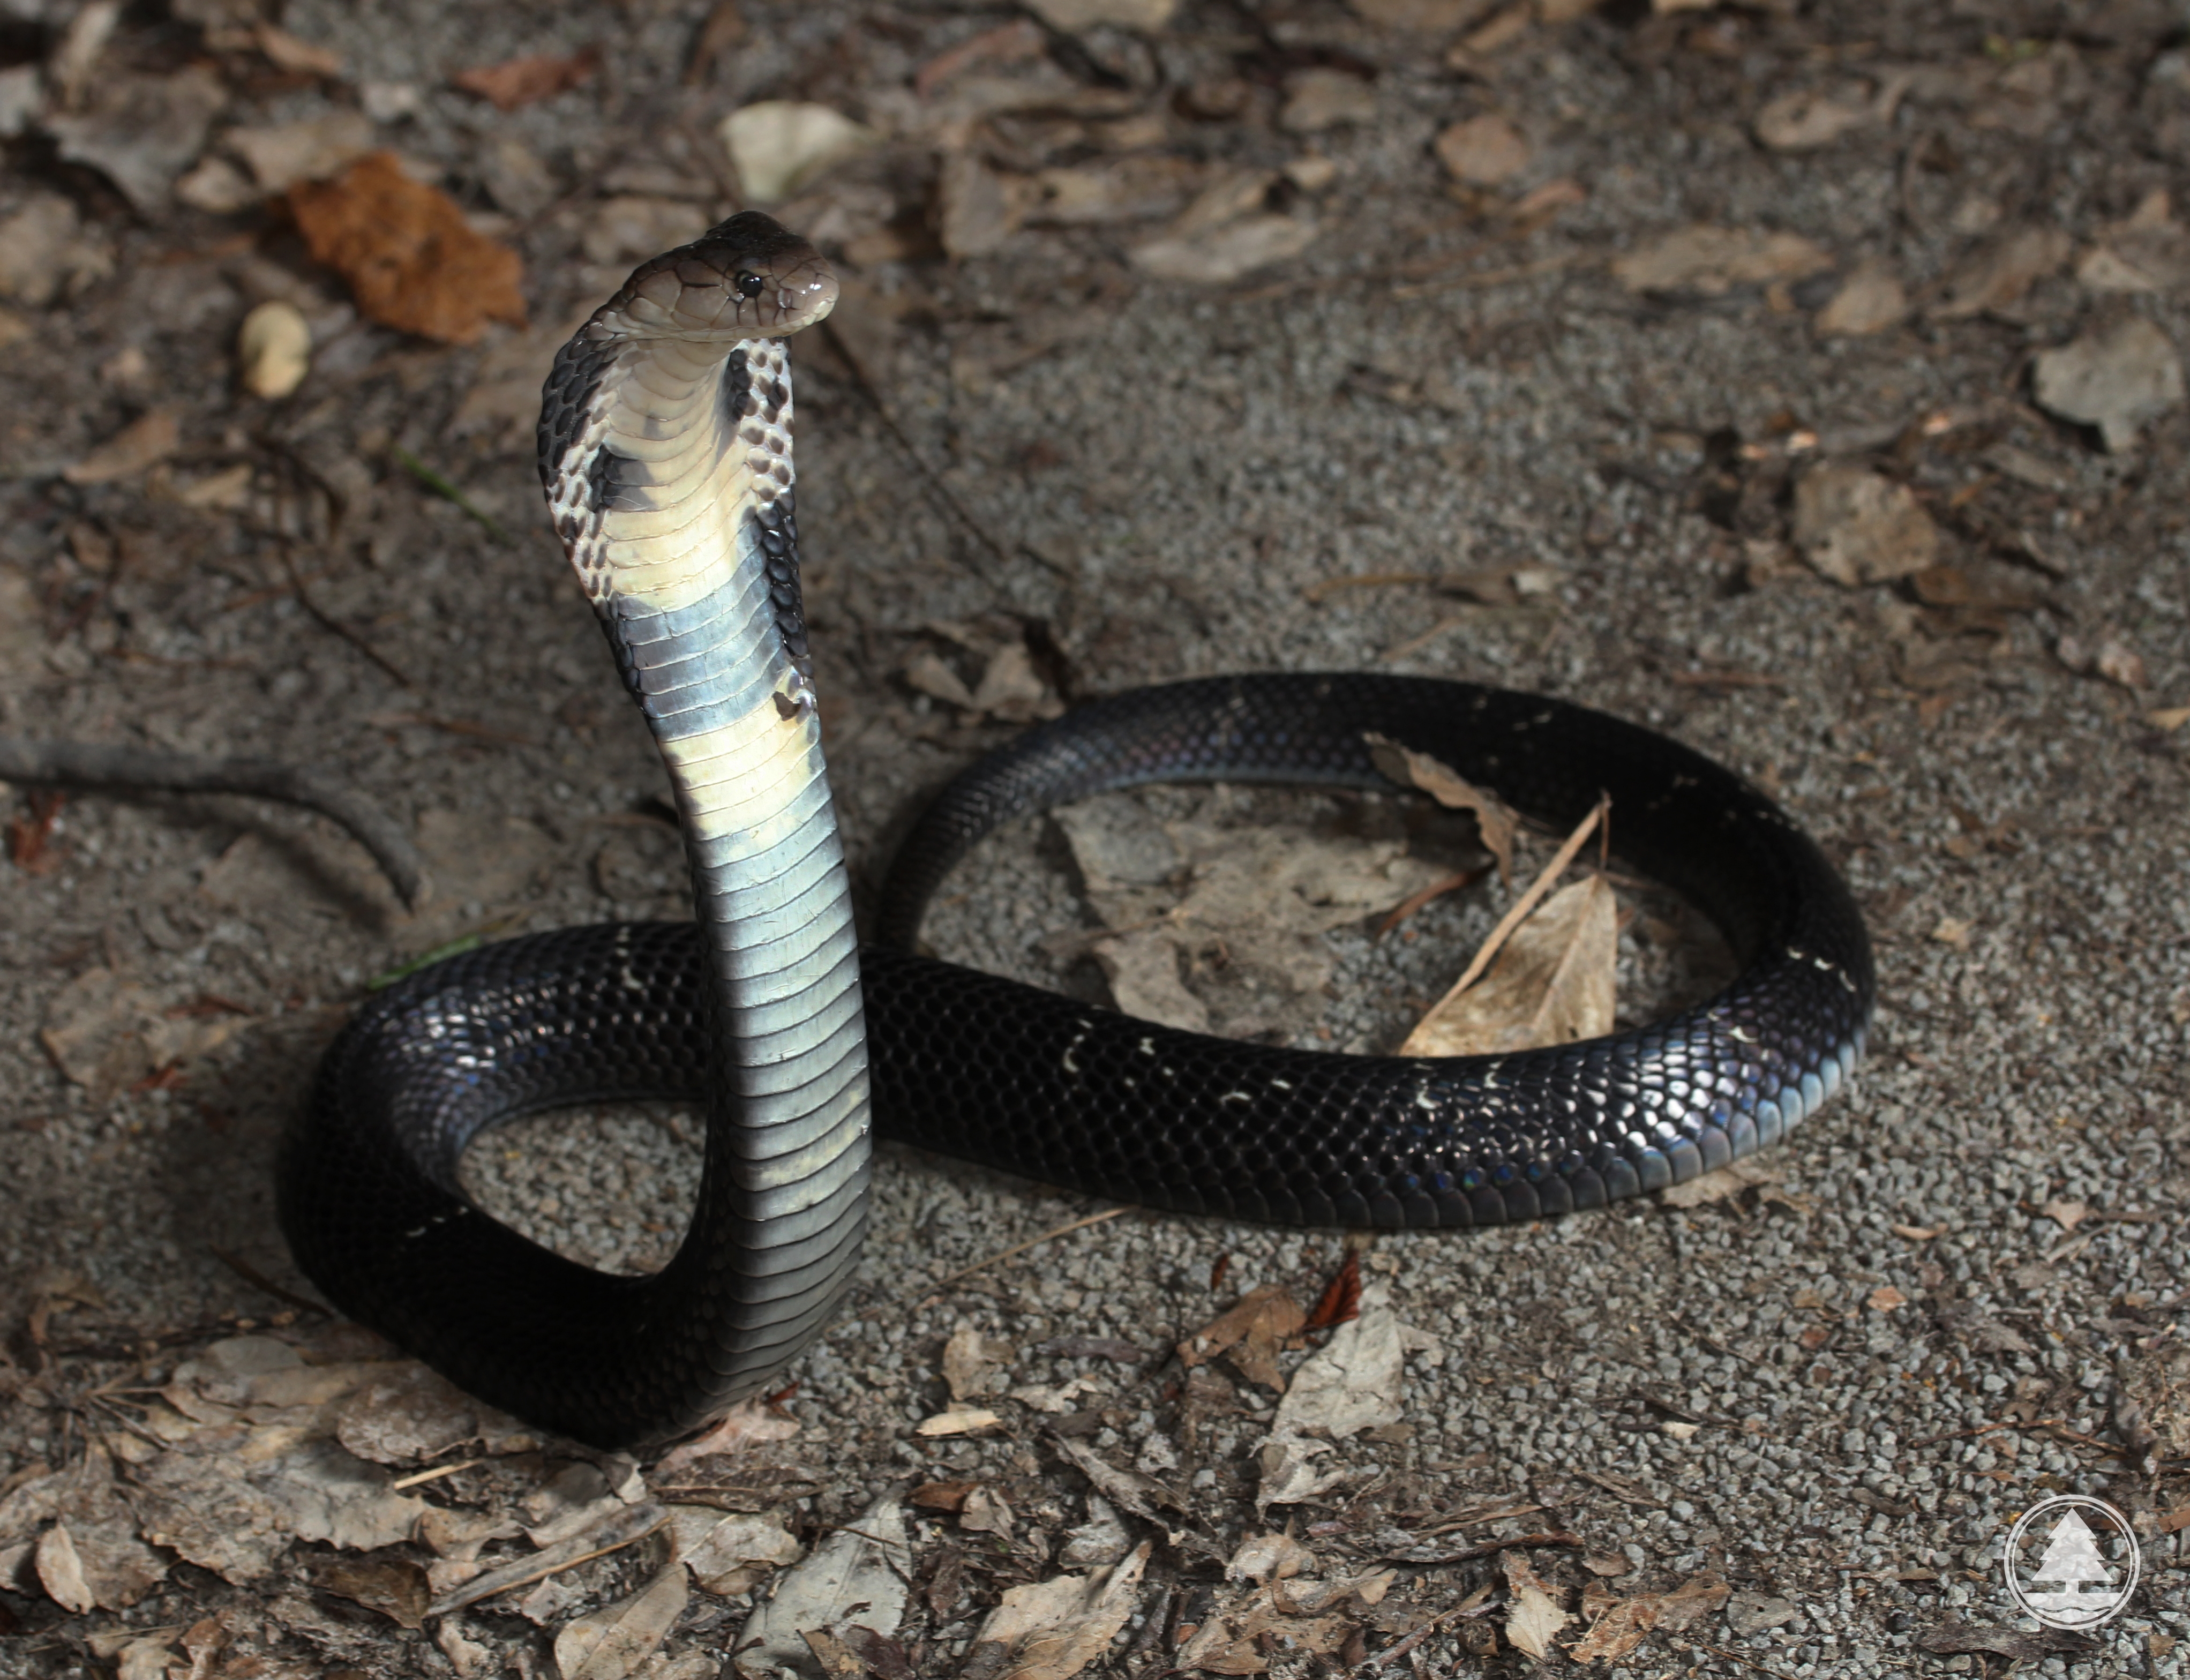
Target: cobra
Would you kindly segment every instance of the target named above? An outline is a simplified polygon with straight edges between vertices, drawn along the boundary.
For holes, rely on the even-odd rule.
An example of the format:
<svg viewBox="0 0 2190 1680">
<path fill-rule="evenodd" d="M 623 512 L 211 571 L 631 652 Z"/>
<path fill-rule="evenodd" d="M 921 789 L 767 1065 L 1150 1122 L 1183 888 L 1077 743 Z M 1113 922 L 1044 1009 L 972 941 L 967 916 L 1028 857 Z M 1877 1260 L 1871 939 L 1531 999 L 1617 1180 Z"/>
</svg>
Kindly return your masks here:
<svg viewBox="0 0 2190 1680">
<path fill-rule="evenodd" d="M 973 766 L 922 818 L 898 855 L 867 949 L 859 950 L 826 769 L 799 587 L 786 339 L 829 313 L 837 285 L 811 247 L 751 212 L 640 267 L 559 354 L 545 388 L 539 462 L 557 529 L 673 781 L 695 892 L 695 922 L 578 928 L 512 939 L 440 962 L 374 998 L 332 1047 L 279 1162 L 279 1217 L 300 1265 L 332 1301 L 489 1402 L 599 1446 L 648 1448 L 692 1431 L 756 1390 L 817 1336 L 849 1283 L 867 1220 L 871 1131 L 1024 1175 L 1158 1208 L 1308 1226 L 1457 1227 L 1536 1218 L 1644 1193 L 1774 1143 L 1833 1093 L 1861 1054 L 1875 984 L 1863 921 L 1836 871 L 1785 814 L 1739 775 L 1651 731 L 1556 700 L 1438 680 L 1338 674 L 1256 675 L 1136 690 L 1079 708 Z M 1669 1020 L 1618 1035 L 1492 1059 L 1367 1058 L 1299 1052 L 1177 1032 L 914 953 L 922 905 L 957 858 L 1001 821 L 1102 790 L 1170 779 L 1383 786 L 1363 737 L 1374 732 L 1434 755 L 1541 820 L 1565 826 L 1608 794 L 1625 859 L 1682 893 L 1719 925 L 1739 958 L 1726 990 Z M 459 1187 L 459 1159 L 482 1127 L 559 1104 L 665 1097 L 705 1104 L 707 1141 L 695 1212 L 675 1257 L 652 1276 L 613 1277 L 565 1260 L 483 1214 Z"/>
</svg>

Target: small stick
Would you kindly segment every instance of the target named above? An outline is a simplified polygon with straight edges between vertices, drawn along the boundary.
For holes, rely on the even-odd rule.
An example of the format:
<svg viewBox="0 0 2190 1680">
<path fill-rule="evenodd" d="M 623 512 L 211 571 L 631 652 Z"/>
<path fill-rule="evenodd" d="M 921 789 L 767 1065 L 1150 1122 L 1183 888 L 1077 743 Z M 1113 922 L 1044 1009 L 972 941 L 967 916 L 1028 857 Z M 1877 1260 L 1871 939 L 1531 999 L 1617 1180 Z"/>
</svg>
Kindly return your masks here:
<svg viewBox="0 0 2190 1680">
<path fill-rule="evenodd" d="M 1609 798 L 1603 798 L 1569 837 L 1484 942 L 1461 976 L 1447 992 L 1446 997 L 1456 996 L 1475 981 L 1495 958 L 1512 934 L 1551 888 L 1609 810 Z"/>
<path fill-rule="evenodd" d="M 1129 1206 L 1121 1206 L 1066 1223 L 956 1270 L 937 1280 L 932 1287 L 938 1290 L 962 1277 L 1002 1261 L 1058 1237 L 1116 1217 L 1132 1210 Z"/>
<path fill-rule="evenodd" d="M 306 614 L 327 632 L 343 641 L 385 673 L 402 688 L 415 690 L 417 686 L 406 673 L 362 637 L 322 609 L 309 593 L 304 578 L 295 565 L 293 556 L 285 555 L 285 563 L 295 598 Z"/>
<path fill-rule="evenodd" d="M 416 909 L 431 890 L 423 859 L 398 825 L 362 794 L 316 769 L 269 759 L 203 758 L 130 746 L 0 736 L 0 780 L 75 786 L 133 787 L 189 793 L 230 793 L 269 799 L 306 808 L 334 820 L 367 849 L 407 906 Z"/>
<path fill-rule="evenodd" d="M 486 1461 L 484 1458 L 474 1458 L 417 1472 L 391 1482 L 389 1485 L 390 1491 L 403 1490 L 452 1475 Z"/>
</svg>

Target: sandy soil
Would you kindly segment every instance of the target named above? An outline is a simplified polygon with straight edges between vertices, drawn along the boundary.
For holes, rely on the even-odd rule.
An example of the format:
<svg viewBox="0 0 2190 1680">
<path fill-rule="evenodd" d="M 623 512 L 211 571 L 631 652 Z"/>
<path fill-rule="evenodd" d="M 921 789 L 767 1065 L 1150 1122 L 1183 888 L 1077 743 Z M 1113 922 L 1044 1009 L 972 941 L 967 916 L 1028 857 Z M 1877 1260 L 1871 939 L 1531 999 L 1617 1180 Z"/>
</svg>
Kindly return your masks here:
<svg viewBox="0 0 2190 1680">
<path fill-rule="evenodd" d="M 635 262 L 735 206 L 718 120 L 763 98 L 826 103 L 887 137 L 801 191 L 786 218 L 815 229 L 850 281 L 843 351 L 800 345 L 801 528 L 835 778 L 863 892 L 924 792 L 1018 726 L 937 700 L 905 679 L 937 659 L 977 688 L 1001 650 L 1064 701 L 1172 676 L 1258 668 L 1390 668 L 1500 682 L 1569 696 L 1676 734 L 1773 788 L 1841 863 L 1878 943 L 1884 996 L 1854 1087 L 1767 1160 L 1777 1181 L 1691 1208 L 1655 1203 L 1461 1239 L 1387 1238 L 1365 1262 L 1405 1323 L 1434 1334 L 1409 1359 L 1403 1414 L 1319 1461 L 1345 1478 L 1312 1501 L 1257 1512 L 1257 1453 L 1274 1397 L 1228 1375 L 1221 1394 L 1164 1351 L 1260 1282 L 1313 1301 L 1337 1263 L 1337 1235 L 1127 1214 L 936 1288 L 934 1280 L 1102 1205 L 901 1151 L 886 1161 L 857 1299 L 791 1374 L 799 1433 L 777 1456 L 817 1471 L 783 1500 L 793 1533 L 813 1540 L 883 1492 L 969 1479 L 1019 1513 L 1008 1538 L 926 1509 L 895 1633 L 919 1672 L 954 1673 L 1005 1588 L 1050 1577 L 1090 1496 L 1043 1413 L 933 1440 L 912 1433 L 944 1399 L 944 1340 L 962 1323 L 1013 1352 L 1009 1381 L 1093 1380 L 1086 1446 L 1184 1490 L 1204 1549 L 1157 1541 L 1142 1598 L 1099 1671 L 1163 1672 L 1243 1536 L 1289 1518 L 1329 1573 L 1398 1572 L 1354 1648 L 1255 1653 L 1274 1672 L 1330 1672 L 1491 1586 L 1518 1591 L 1471 1544 L 1560 1530 L 1532 1555 L 1573 1643 L 1592 1602 L 1716 1576 L 1735 1594 L 1598 1670 L 1635 1674 L 2183 1673 L 2185 1206 L 2190 1200 L 2190 468 L 2176 346 L 2189 333 L 2190 241 L 2154 195 L 2183 185 L 2190 82 L 2167 9 L 1959 1 L 1534 17 L 1438 8 L 1429 34 L 1323 1 L 1188 5 L 1152 34 L 1107 25 L 1008 37 L 916 94 L 914 78 L 1018 14 L 904 5 L 746 6 L 742 38 L 689 70 L 708 7 L 352 7 L 292 0 L 279 25 L 334 71 L 280 67 L 247 7 L 130 8 L 77 91 L 201 71 L 229 132 L 360 113 L 409 167 L 522 255 L 530 326 L 439 345 L 364 321 L 276 199 L 194 208 L 167 180 L 132 197 L 71 150 L 54 57 L 72 8 L 0 5 L 0 55 L 49 65 L 24 132 L 9 142 L 0 215 L 21 240 L 0 335 L 0 730 L 284 758 L 336 770 L 396 814 L 426 850 L 439 893 L 404 912 L 362 852 L 324 820 L 224 797 L 8 797 L 13 864 L 0 865 L 0 1496 L 124 1429 L 114 1392 L 167 1382 L 180 1359 L 243 1331 L 324 1337 L 269 1214 L 269 1161 L 319 1052 L 371 977 L 462 934 L 676 911 L 684 900 L 657 767 L 553 547 L 536 494 L 527 390 L 567 326 Z M 667 1554 L 642 1547 L 583 1565 L 564 1599 L 411 1627 L 306 1582 L 326 1547 L 252 1585 L 175 1562 L 133 1607 L 71 1614 L 43 1588 L 35 1558 L 0 1581 L 0 1674 L 112 1673 L 105 1632 L 224 1620 L 191 1672 L 553 1672 L 559 1627 L 645 1583 Z M 575 1251 L 639 1263 L 672 1240 L 689 1125 L 613 1115 L 530 1128 L 479 1163 L 482 1192 Z M 2146 1580 L 2104 1630 L 2050 1646 L 2006 1602 L 1999 1549 L 2015 1514 L 2055 1490 L 2096 1493 L 2132 1514 Z M 932 931 L 964 959 L 1052 975 L 1041 943 L 1088 916 L 1058 833 L 1045 823 L 1004 836 Z M 1338 1042 L 1389 1042 L 1499 902 L 1486 894 L 1417 922 L 1404 947 L 1334 934 L 1332 992 L 1317 1020 Z M 309 323 L 314 366 L 292 395 L 251 396 L 233 345 L 256 304 L 287 299 Z M 576 88 L 504 114 L 449 82 L 455 70 L 600 43 Z M 1211 184 L 1249 182 L 1185 238 L 1299 247 L 1229 278 L 1167 278 L 1155 243 Z M 1411 1648 L 1416 1672 L 1522 1672 L 1508 1613 L 1454 1618 Z M 695 1591 L 650 1671 L 714 1673 L 746 1613 Z M 65 473 L 150 410 L 179 429 L 163 459 L 103 482 Z M 1521 150 L 1433 143 L 1473 117 L 1503 117 Z M 1293 813 L 1325 828 L 1374 827 L 1356 801 Z M 2096 359 L 2079 409 L 2047 353 Z M 1041 81 L 985 114 L 973 80 Z M 435 494 L 406 456 L 460 490 L 479 517 Z M 1140 1365 L 1058 1339 L 1131 1342 Z"/>
</svg>

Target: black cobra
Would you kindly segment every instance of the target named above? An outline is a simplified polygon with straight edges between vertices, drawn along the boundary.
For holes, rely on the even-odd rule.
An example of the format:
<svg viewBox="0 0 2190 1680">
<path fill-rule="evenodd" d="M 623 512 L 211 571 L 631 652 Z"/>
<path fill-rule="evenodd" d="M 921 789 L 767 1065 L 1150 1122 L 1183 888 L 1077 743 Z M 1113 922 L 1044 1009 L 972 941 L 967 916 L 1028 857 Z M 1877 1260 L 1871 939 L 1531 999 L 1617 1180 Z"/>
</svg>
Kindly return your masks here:
<svg viewBox="0 0 2190 1680">
<path fill-rule="evenodd" d="M 755 1389 L 817 1334 L 847 1284 L 866 1220 L 869 1108 L 884 1135 L 1047 1181 L 1160 1208 L 1302 1225 L 1467 1228 L 1586 1208 L 1681 1181 L 1774 1142 L 1835 1092 L 1861 1053 L 1875 989 L 1866 933 L 1846 887 L 1809 838 L 1749 782 L 1660 735 L 1560 701 L 1439 680 L 1341 674 L 1251 675 L 1137 690 L 1081 707 L 973 766 L 927 813 L 898 856 L 872 945 L 855 952 L 819 738 L 798 594 L 785 337 L 827 312 L 835 283 L 811 249 L 751 213 L 641 268 L 561 353 L 545 392 L 541 464 L 560 533 L 671 769 L 695 877 L 696 923 L 597 925 L 516 939 L 439 963 L 373 999 L 331 1049 L 280 1163 L 280 1215 L 299 1263 L 333 1300 L 488 1401 L 600 1446 L 648 1446 L 692 1430 Z M 1725 991 L 1669 1021 L 1614 1036 L 1491 1059 L 1361 1058 L 1259 1047 L 1176 1031 L 912 953 L 923 905 L 956 860 L 996 824 L 1058 802 L 1149 781 L 1220 779 L 1385 788 L 1364 741 L 1373 732 L 1434 756 L 1539 820 L 1564 827 L 1608 794 L 1621 857 L 1682 893 L 1722 929 L 1741 965 Z M 610 1277 L 565 1260 L 479 1212 L 458 1187 L 458 1159 L 480 1129 L 513 1115 L 584 1101 L 660 1098 L 702 1100 L 710 1116 L 697 1213 L 673 1261 L 650 1278 Z"/>
</svg>

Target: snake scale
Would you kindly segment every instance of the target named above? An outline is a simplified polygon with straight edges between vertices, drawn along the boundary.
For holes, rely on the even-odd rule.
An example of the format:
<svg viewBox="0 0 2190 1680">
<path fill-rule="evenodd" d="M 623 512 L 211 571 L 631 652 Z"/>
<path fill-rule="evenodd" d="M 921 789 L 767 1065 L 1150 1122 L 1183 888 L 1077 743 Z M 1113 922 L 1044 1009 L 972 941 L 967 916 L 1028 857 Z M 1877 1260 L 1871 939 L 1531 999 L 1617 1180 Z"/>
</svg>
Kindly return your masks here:
<svg viewBox="0 0 2190 1680">
<path fill-rule="evenodd" d="M 1653 732 L 1561 701 L 1442 680 L 1332 673 L 1240 676 L 1134 690 L 1076 709 L 973 766 L 948 787 L 902 846 L 865 952 L 856 940 L 822 750 L 799 588 L 786 338 L 828 314 L 837 284 L 813 248 L 755 212 L 642 265 L 559 353 L 545 387 L 539 461 L 558 532 L 671 772 L 695 889 L 696 922 L 576 928 L 517 938 L 440 962 L 372 998 L 341 1033 L 282 1145 L 279 1214 L 298 1263 L 332 1301 L 489 1402 L 599 1446 L 648 1448 L 692 1431 L 757 1388 L 816 1336 L 849 1282 L 866 1223 L 871 1131 L 1049 1182 L 1160 1208 L 1310 1226 L 1469 1227 L 1583 1209 L 1677 1182 L 1776 1141 L 1832 1094 L 1861 1054 L 1875 985 L 1862 918 L 1830 863 L 1773 802 L 1738 775 Z M 1433 755 L 1535 818 L 1563 827 L 1608 794 L 1622 858 L 1682 894 L 1722 928 L 1740 963 L 1725 990 L 1671 1019 L 1614 1036 L 1500 1057 L 1438 1060 L 1303 1053 L 1181 1033 L 914 953 L 922 906 L 955 860 L 996 824 L 1056 803 L 1151 780 L 1219 779 L 1386 789 L 1363 738 L 1372 732 Z M 459 1157 L 480 1129 L 517 1115 L 583 1101 L 658 1098 L 700 1101 L 708 1117 L 698 1208 L 674 1259 L 650 1277 L 610 1277 L 560 1257 L 479 1212 L 458 1185 Z"/>
</svg>

